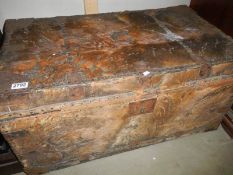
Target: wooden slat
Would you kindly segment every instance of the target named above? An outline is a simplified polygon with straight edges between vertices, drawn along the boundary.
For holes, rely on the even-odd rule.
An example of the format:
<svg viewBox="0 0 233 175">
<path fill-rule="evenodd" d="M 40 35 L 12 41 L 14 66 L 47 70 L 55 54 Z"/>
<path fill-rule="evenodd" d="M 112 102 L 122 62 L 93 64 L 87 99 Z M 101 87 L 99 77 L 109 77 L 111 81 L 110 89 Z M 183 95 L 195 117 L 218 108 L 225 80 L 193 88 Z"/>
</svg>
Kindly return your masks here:
<svg viewBox="0 0 233 175">
<path fill-rule="evenodd" d="M 86 14 L 94 14 L 98 13 L 98 0 L 84 0 L 85 15 Z"/>
<path fill-rule="evenodd" d="M 9 164 L 10 163 L 18 161 L 17 160 L 13 153 L 10 151 L 9 152 L 1 154 L 0 155 L 0 167 L 1 167 L 5 164 Z"/>
<path fill-rule="evenodd" d="M 3 35 L 0 29 L 0 48 L 2 44 Z"/>
<path fill-rule="evenodd" d="M 233 125 L 232 121 L 228 115 L 225 115 L 222 121 L 222 125 L 225 130 L 232 139 L 233 139 Z"/>
<path fill-rule="evenodd" d="M 222 121 L 222 125 L 225 130 L 232 139 L 233 139 L 233 104 L 231 108 L 227 113 L 226 113 Z"/>
</svg>

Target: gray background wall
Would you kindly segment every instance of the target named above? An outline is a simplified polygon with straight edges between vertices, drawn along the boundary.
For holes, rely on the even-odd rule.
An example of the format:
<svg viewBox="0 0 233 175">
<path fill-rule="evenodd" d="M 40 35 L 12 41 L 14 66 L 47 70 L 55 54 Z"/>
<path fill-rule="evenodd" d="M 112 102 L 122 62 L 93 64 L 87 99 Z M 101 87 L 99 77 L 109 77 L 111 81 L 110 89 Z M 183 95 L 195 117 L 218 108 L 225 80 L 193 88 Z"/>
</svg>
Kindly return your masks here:
<svg viewBox="0 0 233 175">
<path fill-rule="evenodd" d="M 84 14 L 84 7 L 83 0 L 0 0 L 0 29 L 2 29 L 5 19 L 12 19 L 32 17 L 45 17 L 62 16 L 77 15 Z M 189 5 L 191 0 L 99 0 L 98 2 L 99 8 L 99 12 L 102 13 L 116 11 L 132 10 L 149 9 L 153 9 L 171 6 L 179 5 L 184 4 Z"/>
</svg>

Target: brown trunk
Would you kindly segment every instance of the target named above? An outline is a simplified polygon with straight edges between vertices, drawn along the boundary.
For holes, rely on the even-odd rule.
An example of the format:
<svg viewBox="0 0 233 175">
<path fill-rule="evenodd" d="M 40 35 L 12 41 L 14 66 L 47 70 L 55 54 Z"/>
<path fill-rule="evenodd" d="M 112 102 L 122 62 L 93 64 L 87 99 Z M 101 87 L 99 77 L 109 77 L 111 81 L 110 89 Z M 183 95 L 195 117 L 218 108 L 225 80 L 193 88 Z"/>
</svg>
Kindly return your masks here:
<svg viewBox="0 0 233 175">
<path fill-rule="evenodd" d="M 7 20 L 5 24 L 5 39 L 1 50 L 0 67 L 0 77 L 1 81 L 0 94 L 0 130 L 29 174 L 39 174 L 55 169 L 95 159 L 185 135 L 214 129 L 218 127 L 223 115 L 229 108 L 233 98 L 233 40 L 199 17 L 190 8 L 183 6 L 162 9 L 126 12 L 94 15 L 33 19 Z"/>
</svg>

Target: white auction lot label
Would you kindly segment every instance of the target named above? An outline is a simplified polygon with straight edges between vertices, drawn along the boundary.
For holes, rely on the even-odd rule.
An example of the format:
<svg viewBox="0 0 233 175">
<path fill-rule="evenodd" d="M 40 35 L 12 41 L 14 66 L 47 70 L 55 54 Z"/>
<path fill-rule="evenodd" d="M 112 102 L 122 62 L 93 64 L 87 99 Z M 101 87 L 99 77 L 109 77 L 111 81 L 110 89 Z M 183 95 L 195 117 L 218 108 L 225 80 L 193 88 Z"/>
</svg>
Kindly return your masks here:
<svg viewBox="0 0 233 175">
<path fill-rule="evenodd" d="M 21 82 L 19 83 L 14 83 L 11 85 L 11 89 L 23 89 L 28 88 L 28 82 Z"/>
</svg>

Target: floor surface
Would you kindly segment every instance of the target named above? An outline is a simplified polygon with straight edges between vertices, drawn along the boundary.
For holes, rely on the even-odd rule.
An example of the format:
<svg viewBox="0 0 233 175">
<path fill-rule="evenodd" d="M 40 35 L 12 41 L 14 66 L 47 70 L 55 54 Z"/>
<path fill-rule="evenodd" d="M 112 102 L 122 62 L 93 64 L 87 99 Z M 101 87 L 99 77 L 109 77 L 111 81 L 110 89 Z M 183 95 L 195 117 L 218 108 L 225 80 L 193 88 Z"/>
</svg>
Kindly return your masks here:
<svg viewBox="0 0 233 175">
<path fill-rule="evenodd" d="M 233 141 L 220 126 L 217 130 L 184 137 L 154 145 L 127 152 L 81 164 L 45 174 L 47 175 L 132 175 L 203 175 L 233 175 Z M 19 173 L 16 175 L 24 175 L 24 173 Z"/>
</svg>

